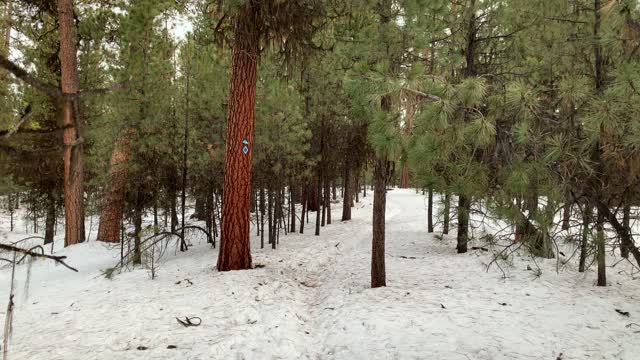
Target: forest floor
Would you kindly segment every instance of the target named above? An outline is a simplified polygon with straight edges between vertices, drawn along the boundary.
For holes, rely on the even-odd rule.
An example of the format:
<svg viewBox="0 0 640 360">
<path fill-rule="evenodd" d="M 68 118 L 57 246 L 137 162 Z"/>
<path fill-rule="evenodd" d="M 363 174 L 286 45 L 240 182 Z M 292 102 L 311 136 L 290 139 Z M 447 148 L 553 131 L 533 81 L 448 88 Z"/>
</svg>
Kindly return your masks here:
<svg viewBox="0 0 640 360">
<path fill-rule="evenodd" d="M 31 266 L 27 292 L 28 265 L 17 266 L 14 326 L 9 348 L 9 359 L 346 359 L 550 359 L 637 359 L 640 352 L 640 328 L 630 323 L 640 323 L 640 279 L 635 281 L 623 264 L 609 270 L 609 287 L 595 287 L 595 272 L 578 273 L 571 263 L 556 272 L 556 260 L 535 260 L 542 270 L 541 277 L 526 269 L 536 267 L 529 256 L 516 256 L 509 266 L 486 268 L 493 255 L 480 249 L 461 255 L 455 254 L 455 235 L 440 238 L 425 232 L 425 198 L 414 191 L 394 189 L 387 194 L 387 288 L 370 289 L 371 196 L 362 199 L 353 210 L 353 221 L 335 223 L 322 229 L 320 238 L 313 235 L 313 218 L 302 234 L 281 235 L 278 250 L 259 249 L 259 238 L 253 238 L 253 263 L 265 266 L 254 270 L 220 273 L 215 271 L 217 251 L 203 241 L 195 241 L 188 252 L 168 254 L 152 281 L 147 270 L 139 269 L 117 274 L 109 281 L 100 272 L 118 262 L 120 250 L 92 241 L 55 252 L 69 256 L 68 263 L 78 268 L 79 274 L 41 260 Z M 10 285 L 11 267 L 0 268 L 0 314 L 3 318 Z M 175 317 L 201 317 L 202 325 L 184 328 Z M 0 241 L 7 242 L 24 237 L 25 233 L 0 231 Z M 333 218 L 339 220 L 339 204 L 334 205 Z M 616 309 L 629 312 L 629 317 L 616 313 Z M 2 218 L 1 230 L 8 226 Z"/>
</svg>

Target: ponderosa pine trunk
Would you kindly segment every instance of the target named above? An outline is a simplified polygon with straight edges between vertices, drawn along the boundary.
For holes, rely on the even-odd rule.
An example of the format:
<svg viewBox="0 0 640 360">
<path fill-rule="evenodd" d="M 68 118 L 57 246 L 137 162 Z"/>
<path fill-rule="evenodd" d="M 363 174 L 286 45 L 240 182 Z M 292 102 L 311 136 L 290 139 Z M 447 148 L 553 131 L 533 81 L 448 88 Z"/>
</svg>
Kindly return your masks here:
<svg viewBox="0 0 640 360">
<path fill-rule="evenodd" d="M 318 207 L 316 211 L 316 218 L 315 235 L 318 236 L 320 235 L 321 219 L 321 212 L 320 203 L 318 200 Z M 317 200 L 321 198 L 322 191 L 321 178 L 322 177 L 318 176 L 315 188 L 317 196 L 316 199 Z"/>
<path fill-rule="evenodd" d="M 351 173 L 350 164 L 346 161 L 345 161 L 343 177 L 344 184 L 343 197 L 342 222 L 343 221 L 351 220 L 352 215 L 351 214 L 351 202 L 352 204 L 351 197 L 352 199 L 351 190 Z"/>
<path fill-rule="evenodd" d="M 386 203 L 386 190 L 389 167 L 388 161 L 383 157 L 378 157 L 375 161 L 373 181 L 374 181 L 373 223 L 372 255 L 371 268 L 371 288 L 386 286 L 385 251 L 385 225 Z"/>
<path fill-rule="evenodd" d="M 158 212 L 157 193 L 158 192 L 154 192 L 153 207 L 153 228 L 154 234 L 158 234 L 159 232 Z"/>
<path fill-rule="evenodd" d="M 401 173 L 400 178 L 400 188 L 405 189 L 409 188 L 409 168 L 408 163 L 404 162 L 402 165 Z"/>
<path fill-rule="evenodd" d="M 583 212 L 581 239 L 580 251 L 579 260 L 579 272 L 584 272 L 586 269 L 586 260 L 588 249 L 589 232 L 589 228 L 591 221 L 592 208 L 590 204 L 585 204 L 585 208 Z"/>
<path fill-rule="evenodd" d="M 623 222 L 622 224 L 625 229 L 628 233 L 631 233 L 630 222 L 630 216 L 631 206 L 625 203 L 623 210 Z M 621 256 L 626 259 L 630 258 L 629 257 L 630 249 L 627 243 L 626 242 L 621 240 L 620 243 L 620 248 Z"/>
<path fill-rule="evenodd" d="M 354 196 L 352 196 L 352 201 L 355 196 L 355 202 L 358 203 L 359 203 L 360 182 L 359 175 L 359 168 L 358 171 L 355 172 L 356 175 L 353 180 L 353 189 L 352 193 Z M 356 205 L 352 202 L 352 206 L 354 206 Z"/>
<path fill-rule="evenodd" d="M 60 41 L 60 48 L 59 55 L 61 71 L 60 85 L 63 95 L 59 102 L 59 112 L 63 129 L 64 192 L 65 224 L 65 247 L 85 241 L 83 192 L 83 178 L 84 174 L 82 154 L 82 141 L 78 130 L 77 107 L 78 86 L 77 65 L 77 57 L 74 18 L 73 5 L 73 0 L 58 0 L 58 21 Z"/>
<path fill-rule="evenodd" d="M 363 198 L 366 198 L 367 191 L 366 176 L 366 171 L 364 171 L 362 176 L 363 178 L 363 182 L 362 180 L 363 186 Z"/>
<path fill-rule="evenodd" d="M 308 186 L 306 183 L 302 188 L 302 198 L 301 196 L 302 202 L 302 207 L 300 223 L 300 234 L 304 233 L 305 216 L 307 209 L 307 195 L 308 189 L 307 191 Z"/>
<path fill-rule="evenodd" d="M 607 286 L 606 273 L 605 243 L 604 222 L 604 214 L 599 210 L 597 214 L 596 228 L 597 232 L 596 239 L 596 247 L 597 269 L 597 286 Z"/>
<path fill-rule="evenodd" d="M 321 221 L 321 226 L 324 227 L 326 223 L 326 219 L 327 205 L 326 201 L 327 197 L 326 191 L 327 187 L 325 186 L 326 182 L 326 180 L 323 175 L 321 183 L 321 186 L 323 189 L 321 201 L 322 212 Z"/>
<path fill-rule="evenodd" d="M 261 248 L 264 248 L 264 218 L 266 205 L 265 204 L 266 199 L 265 198 L 265 194 L 264 189 L 261 185 L 259 192 L 259 203 L 260 221 L 258 224 L 260 231 L 261 244 Z"/>
<path fill-rule="evenodd" d="M 319 193 L 317 183 L 317 179 L 313 179 L 312 181 L 312 185 L 310 185 L 310 191 L 308 192 L 307 201 L 307 207 L 308 211 L 312 211 L 313 212 L 318 211 L 318 210 L 320 206 L 319 197 Z"/>
<path fill-rule="evenodd" d="M 100 217 L 97 240 L 100 241 L 116 243 L 120 241 L 120 230 L 125 202 L 125 188 L 128 176 L 128 164 L 131 154 L 129 147 L 129 135 L 126 133 L 122 133 L 116 142 L 111 156 L 109 174 L 101 200 Z"/>
<path fill-rule="evenodd" d="M 204 220 L 206 217 L 205 213 L 206 211 L 206 204 L 205 199 L 200 195 L 203 195 L 197 192 L 193 195 L 195 196 L 194 213 L 189 217 L 198 220 Z"/>
<path fill-rule="evenodd" d="M 141 250 L 142 220 L 143 210 L 142 191 L 140 188 L 137 193 L 134 208 L 133 220 L 134 224 L 134 247 L 132 260 L 133 264 L 141 264 L 142 261 Z"/>
<path fill-rule="evenodd" d="M 268 243 L 271 244 L 274 240 L 274 214 L 273 207 L 274 209 L 273 202 L 273 194 L 272 190 L 268 187 L 267 194 L 267 203 L 268 225 Z"/>
<path fill-rule="evenodd" d="M 469 198 L 465 195 L 459 194 L 458 206 L 457 210 L 458 222 L 457 230 L 458 228 L 457 239 L 457 253 L 466 253 L 468 249 L 468 243 L 469 237 L 468 230 L 469 224 L 470 202 Z"/>
<path fill-rule="evenodd" d="M 290 231 L 291 233 L 295 233 L 297 229 L 296 228 L 296 218 L 295 203 L 293 186 L 293 182 L 291 182 L 291 186 L 289 190 L 289 194 L 290 216 Z"/>
<path fill-rule="evenodd" d="M 171 175 L 172 177 L 170 181 L 169 190 L 168 194 L 170 202 L 170 210 L 171 220 L 170 224 L 171 228 L 171 232 L 175 232 L 177 228 L 178 224 L 177 207 L 177 184 L 175 176 Z"/>
<path fill-rule="evenodd" d="M 250 249 L 250 201 L 252 162 L 251 162 L 254 134 L 254 119 L 259 37 L 259 18 L 254 1 L 247 1 L 235 18 L 235 42 L 233 46 L 228 107 L 228 120 L 227 129 L 221 236 L 217 268 L 221 271 L 248 269 L 252 268 L 252 261 Z"/>
<path fill-rule="evenodd" d="M 445 195 L 444 199 L 443 220 L 443 234 L 446 234 L 445 235 L 449 233 L 450 221 L 450 210 L 451 196 L 449 192 L 446 192 Z"/>
<path fill-rule="evenodd" d="M 326 225 L 330 225 L 332 220 L 331 217 L 331 193 L 330 191 L 331 189 L 329 181 L 325 178 L 324 185 L 325 183 L 324 194 L 324 202 L 326 210 Z"/>
<path fill-rule="evenodd" d="M 427 215 L 427 219 L 428 233 L 433 233 L 434 229 L 433 228 L 433 189 L 429 187 L 428 194 Z"/>
<path fill-rule="evenodd" d="M 570 226 L 571 212 L 571 204 L 567 199 L 564 203 L 563 208 L 562 230 L 568 230 Z"/>
<path fill-rule="evenodd" d="M 44 245 L 48 244 L 53 243 L 54 239 L 56 219 L 57 216 L 56 211 L 56 193 L 54 189 L 50 189 L 47 193 L 46 206 L 45 234 L 44 239 Z"/>
<path fill-rule="evenodd" d="M 336 183 L 334 179 L 331 184 L 332 188 L 332 197 L 333 201 L 337 201 L 337 194 Z"/>
</svg>

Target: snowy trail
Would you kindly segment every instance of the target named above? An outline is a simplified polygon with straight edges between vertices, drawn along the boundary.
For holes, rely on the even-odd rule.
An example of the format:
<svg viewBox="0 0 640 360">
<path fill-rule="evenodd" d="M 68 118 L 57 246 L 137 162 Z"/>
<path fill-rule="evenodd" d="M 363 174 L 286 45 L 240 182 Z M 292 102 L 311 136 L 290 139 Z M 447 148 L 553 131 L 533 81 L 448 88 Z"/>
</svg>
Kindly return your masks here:
<svg viewBox="0 0 640 360">
<path fill-rule="evenodd" d="M 426 214 L 424 197 L 411 190 L 393 190 L 388 192 L 387 213 L 387 288 L 370 289 L 371 223 L 371 196 L 365 197 L 353 211 L 353 221 L 339 222 L 340 206 L 334 205 L 333 224 L 322 228 L 320 237 L 313 236 L 315 216 L 305 227 L 305 234 L 281 235 L 280 249 L 254 249 L 254 262 L 265 267 L 248 271 L 217 273 L 213 268 L 217 251 L 196 242 L 192 251 L 172 257 L 160 267 L 158 279 L 151 280 L 144 269 L 117 275 L 113 281 L 102 278 L 99 272 L 117 261 L 118 251 L 93 242 L 58 251 L 69 256 L 69 262 L 80 267 L 79 275 L 41 261 L 33 265 L 28 298 L 23 291 L 26 266 L 20 267 L 14 332 L 9 359 L 412 359 L 555 359 L 562 353 L 561 359 L 635 359 L 640 350 L 638 335 L 624 325 L 640 320 L 635 312 L 640 296 L 640 283 L 610 270 L 611 287 L 594 288 L 594 273 L 578 274 L 572 270 L 555 274 L 555 261 L 538 261 L 545 273 L 537 280 L 526 268 L 529 258 L 516 258 L 505 280 L 498 269 L 484 270 L 490 256 L 484 253 L 455 254 L 454 235 L 439 240 L 425 231 Z M 201 327 L 185 328 L 176 322 L 175 316 L 197 316 L 203 319 Z M 0 301 L 7 299 L 10 270 L 0 269 Z M 617 308 L 632 312 L 628 319 L 613 311 Z M 4 315 L 4 305 L 0 305 L 0 315 Z M 260 240 L 253 238 L 254 248 Z"/>
</svg>

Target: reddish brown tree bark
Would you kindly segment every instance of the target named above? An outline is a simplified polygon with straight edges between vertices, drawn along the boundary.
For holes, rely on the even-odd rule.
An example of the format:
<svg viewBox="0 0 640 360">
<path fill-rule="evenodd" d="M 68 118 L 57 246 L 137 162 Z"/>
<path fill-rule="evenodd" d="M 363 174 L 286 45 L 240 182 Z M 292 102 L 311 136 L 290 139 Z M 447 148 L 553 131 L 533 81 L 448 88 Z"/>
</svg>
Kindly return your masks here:
<svg viewBox="0 0 640 360">
<path fill-rule="evenodd" d="M 59 113 L 63 127 L 63 133 L 64 189 L 65 225 L 65 246 L 76 244 L 84 241 L 85 237 L 84 222 L 82 142 L 77 126 L 77 95 L 78 91 L 77 60 L 73 6 L 73 0 L 58 0 L 58 6 L 60 45 L 60 50 L 59 54 L 61 70 L 61 79 L 60 84 L 63 95 L 59 102 Z"/>
<path fill-rule="evenodd" d="M 112 153 L 108 178 L 101 201 L 101 207 L 100 220 L 97 241 L 114 242 L 116 243 L 120 241 L 120 230 L 125 198 L 125 188 L 128 176 L 128 163 L 130 159 L 129 138 L 129 134 L 123 133 L 117 140 Z"/>
<path fill-rule="evenodd" d="M 228 120 L 226 142 L 226 156 L 223 195 L 221 237 L 219 254 L 217 267 L 219 271 L 239 270 L 252 268 L 252 260 L 250 252 L 250 219 L 251 161 L 254 132 L 254 119 L 259 33 L 259 26 L 256 6 L 253 1 L 247 1 L 235 18 L 235 41 L 232 53 L 229 101 L 228 102 Z M 248 151 L 243 151 L 245 145 Z"/>
</svg>

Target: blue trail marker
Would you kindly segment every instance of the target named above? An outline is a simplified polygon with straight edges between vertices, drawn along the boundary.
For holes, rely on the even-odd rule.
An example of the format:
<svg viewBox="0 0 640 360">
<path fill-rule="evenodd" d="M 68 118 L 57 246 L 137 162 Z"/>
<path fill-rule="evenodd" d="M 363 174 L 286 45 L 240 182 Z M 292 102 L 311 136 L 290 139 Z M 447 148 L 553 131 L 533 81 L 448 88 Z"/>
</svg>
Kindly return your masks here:
<svg viewBox="0 0 640 360">
<path fill-rule="evenodd" d="M 249 150 L 249 146 L 248 148 L 249 143 L 245 137 L 242 142 L 244 146 L 243 146 L 242 150 L 245 155 L 248 154 Z"/>
</svg>

